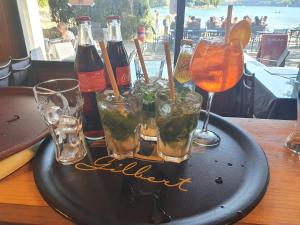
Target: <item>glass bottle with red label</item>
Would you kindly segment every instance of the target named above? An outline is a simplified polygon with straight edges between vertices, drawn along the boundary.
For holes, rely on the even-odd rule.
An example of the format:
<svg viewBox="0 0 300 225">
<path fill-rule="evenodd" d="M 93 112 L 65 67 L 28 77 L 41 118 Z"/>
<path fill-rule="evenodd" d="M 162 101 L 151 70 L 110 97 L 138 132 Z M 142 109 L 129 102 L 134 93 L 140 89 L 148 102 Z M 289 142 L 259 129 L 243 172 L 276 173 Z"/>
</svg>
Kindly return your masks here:
<svg viewBox="0 0 300 225">
<path fill-rule="evenodd" d="M 79 81 L 80 86 L 80 90 L 84 99 L 83 112 L 83 130 L 85 135 L 87 139 L 91 140 L 95 140 L 99 139 L 103 137 L 103 131 L 101 123 L 99 114 L 97 108 L 96 96 L 96 92 L 103 92 L 106 88 L 106 81 L 104 71 L 104 65 L 94 45 L 94 41 L 92 36 L 91 27 L 91 22 L 90 17 L 86 16 L 77 17 L 78 31 L 79 40 L 78 41 L 78 45 L 74 67 Z"/>
<path fill-rule="evenodd" d="M 127 88 L 131 86 L 131 79 L 130 68 L 128 58 L 128 56 L 125 48 L 122 39 L 120 24 L 120 17 L 118 16 L 108 16 L 107 19 L 108 29 L 108 33 L 107 50 L 110 60 L 112 67 L 117 83 L 118 87 L 122 90 Z"/>
</svg>

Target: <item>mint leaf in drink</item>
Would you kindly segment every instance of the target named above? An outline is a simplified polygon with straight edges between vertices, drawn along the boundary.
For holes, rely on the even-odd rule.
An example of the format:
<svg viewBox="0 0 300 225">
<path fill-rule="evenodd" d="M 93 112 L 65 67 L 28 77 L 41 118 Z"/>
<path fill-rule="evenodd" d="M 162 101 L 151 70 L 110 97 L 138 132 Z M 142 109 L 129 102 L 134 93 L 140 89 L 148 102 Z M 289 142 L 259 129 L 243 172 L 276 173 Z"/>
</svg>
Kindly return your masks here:
<svg viewBox="0 0 300 225">
<path fill-rule="evenodd" d="M 156 96 L 156 92 L 149 90 L 151 91 L 145 91 L 143 96 L 143 100 L 147 102 L 151 102 L 155 101 Z"/>
<path fill-rule="evenodd" d="M 104 110 L 101 112 L 102 116 L 102 122 L 104 126 L 110 130 L 111 134 L 114 139 L 122 141 L 127 139 L 130 135 L 133 135 L 135 130 L 139 123 L 139 116 L 135 114 L 131 113 L 126 114 L 128 115 L 123 115 L 120 111 L 116 110 L 111 111 L 107 110 Z"/>
<path fill-rule="evenodd" d="M 160 136 L 163 142 L 173 142 L 179 139 L 188 139 L 191 132 L 191 131 L 195 129 L 197 125 L 198 115 L 197 113 L 193 114 L 189 114 L 177 115 L 179 114 L 172 115 L 168 117 L 159 117 L 157 121 L 157 125 L 159 128 Z"/>
<path fill-rule="evenodd" d="M 143 108 L 142 112 L 143 120 L 146 120 L 150 118 L 155 118 L 155 102 L 144 102 L 143 104 Z"/>
</svg>

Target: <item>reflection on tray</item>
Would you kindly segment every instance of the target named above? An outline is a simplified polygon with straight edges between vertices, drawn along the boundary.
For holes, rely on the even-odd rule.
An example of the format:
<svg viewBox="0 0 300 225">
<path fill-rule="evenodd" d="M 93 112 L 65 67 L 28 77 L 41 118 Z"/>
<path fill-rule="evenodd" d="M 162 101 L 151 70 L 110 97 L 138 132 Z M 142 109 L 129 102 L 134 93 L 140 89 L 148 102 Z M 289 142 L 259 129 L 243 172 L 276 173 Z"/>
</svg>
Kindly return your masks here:
<svg viewBox="0 0 300 225">
<path fill-rule="evenodd" d="M 82 162 L 75 164 L 75 168 L 82 171 L 106 171 L 112 173 L 116 173 L 135 178 L 141 180 L 146 181 L 150 183 L 163 185 L 167 188 L 175 188 L 182 192 L 187 192 L 188 190 L 185 184 L 192 183 L 192 178 L 187 178 L 175 177 L 170 179 L 163 177 L 163 178 L 155 172 L 156 169 L 152 168 L 156 165 L 162 165 L 166 162 L 158 155 L 157 150 L 157 143 L 149 141 L 142 141 L 141 146 L 139 152 L 135 154 L 134 158 L 128 158 L 123 160 L 119 160 L 107 155 L 96 158 L 93 162 L 86 163 Z M 105 138 L 97 141 L 90 144 L 90 148 L 106 148 Z M 203 153 L 203 149 L 199 150 L 194 146 L 192 149 L 193 152 L 199 153 Z M 181 165 L 176 163 L 170 163 L 176 165 Z"/>
<path fill-rule="evenodd" d="M 156 148 L 157 150 L 157 143 L 155 142 L 151 142 L 151 141 L 147 143 L 148 146 L 150 142 L 151 143 L 151 147 L 144 147 L 142 143 L 141 147 L 142 146 L 138 153 L 135 154 L 134 158 L 145 161 L 163 163 L 164 161 L 158 154 Z M 96 148 L 101 148 L 106 147 L 105 139 L 101 139 L 101 140 L 91 142 L 90 144 L 89 142 L 89 148 L 93 149 Z M 196 145 L 197 146 L 192 146 L 192 152 L 202 153 L 205 151 L 200 146 Z"/>
</svg>

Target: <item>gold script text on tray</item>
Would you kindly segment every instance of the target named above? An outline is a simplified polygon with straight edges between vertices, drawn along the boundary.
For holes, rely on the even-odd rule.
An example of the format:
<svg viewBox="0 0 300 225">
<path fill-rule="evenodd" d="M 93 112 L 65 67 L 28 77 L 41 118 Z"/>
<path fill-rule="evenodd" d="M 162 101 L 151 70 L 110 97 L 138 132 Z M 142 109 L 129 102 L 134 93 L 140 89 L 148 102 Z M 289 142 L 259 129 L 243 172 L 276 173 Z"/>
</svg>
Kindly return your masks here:
<svg viewBox="0 0 300 225">
<path fill-rule="evenodd" d="M 188 183 L 192 183 L 191 178 L 184 178 L 186 179 L 180 178 L 179 177 L 178 182 L 174 183 L 171 183 L 171 181 L 164 179 L 160 180 L 153 176 L 145 177 L 144 174 L 152 169 L 152 165 L 147 165 L 139 168 L 138 164 L 137 162 L 133 162 L 126 164 L 121 163 L 121 164 L 117 165 L 123 168 L 114 168 L 112 164 L 112 163 L 117 160 L 109 156 L 105 156 L 97 159 L 92 165 L 84 163 L 79 163 L 75 164 L 75 168 L 79 170 L 88 171 L 97 171 L 95 170 L 104 171 L 109 171 L 113 173 L 119 173 L 124 175 L 125 176 L 132 176 L 138 179 L 144 180 L 149 182 L 152 183 L 161 183 L 167 187 L 172 188 L 177 188 L 181 191 L 183 192 L 187 192 L 188 190 L 182 187 L 186 184 Z M 129 170 L 132 170 L 135 169 L 137 170 L 134 172 L 129 172 Z"/>
</svg>

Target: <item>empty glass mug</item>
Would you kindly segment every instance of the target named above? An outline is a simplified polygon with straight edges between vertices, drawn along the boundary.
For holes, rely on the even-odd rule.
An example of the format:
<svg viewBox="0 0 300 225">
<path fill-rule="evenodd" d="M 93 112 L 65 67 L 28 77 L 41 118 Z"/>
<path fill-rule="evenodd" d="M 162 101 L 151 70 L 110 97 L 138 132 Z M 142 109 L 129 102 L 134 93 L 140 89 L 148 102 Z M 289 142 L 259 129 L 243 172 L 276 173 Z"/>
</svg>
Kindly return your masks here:
<svg viewBox="0 0 300 225">
<path fill-rule="evenodd" d="M 43 118 L 49 129 L 56 147 L 55 152 L 57 162 L 66 165 L 75 163 L 83 159 L 87 153 L 87 149 L 82 129 L 82 119 L 83 99 L 79 90 L 79 82 L 74 79 L 54 79 L 40 83 L 34 86 L 34 94 L 38 108 Z"/>
</svg>

